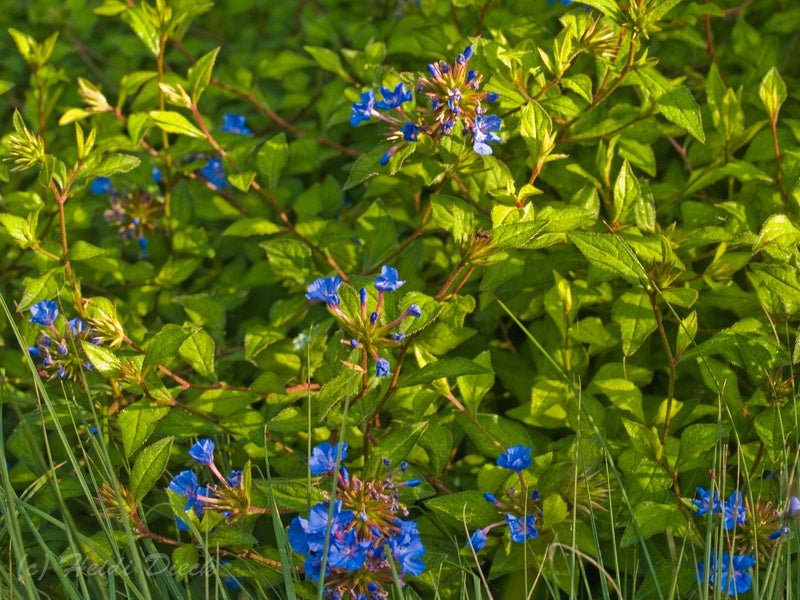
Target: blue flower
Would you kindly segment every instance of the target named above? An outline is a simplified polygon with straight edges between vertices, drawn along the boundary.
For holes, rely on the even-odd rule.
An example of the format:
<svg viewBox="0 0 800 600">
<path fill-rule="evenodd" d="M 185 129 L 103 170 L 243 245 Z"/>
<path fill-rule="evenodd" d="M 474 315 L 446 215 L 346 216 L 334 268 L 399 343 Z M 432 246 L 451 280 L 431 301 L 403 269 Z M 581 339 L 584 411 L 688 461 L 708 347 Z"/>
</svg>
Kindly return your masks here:
<svg viewBox="0 0 800 600">
<path fill-rule="evenodd" d="M 732 493 L 728 500 L 723 503 L 724 525 L 726 530 L 731 530 L 736 524 L 743 525 L 746 521 L 746 510 L 744 506 L 741 492 L 737 490 Z"/>
<path fill-rule="evenodd" d="M 227 177 L 222 161 L 217 158 L 210 158 L 207 163 L 200 171 L 200 175 L 217 188 L 220 189 L 224 189 L 228 186 Z"/>
<path fill-rule="evenodd" d="M 187 503 L 184 508 L 184 512 L 193 509 L 198 516 L 202 515 L 203 509 L 202 505 L 198 499 L 198 495 L 206 496 L 208 491 L 207 488 L 200 486 L 196 474 L 192 471 L 188 470 L 184 470 L 174 477 L 166 489 L 181 495 L 187 498 Z M 179 529 L 181 528 L 179 523 Z"/>
<path fill-rule="evenodd" d="M 489 492 L 485 492 L 483 495 L 485 500 L 490 503 L 494 505 L 498 505 L 499 503 L 495 495 Z"/>
<path fill-rule="evenodd" d="M 78 316 L 68 321 L 67 327 L 69 332 L 73 337 L 77 337 L 83 333 L 87 330 L 87 326 L 85 322 L 81 319 Z"/>
<path fill-rule="evenodd" d="M 333 538 L 329 548 L 328 557 L 328 563 L 331 568 L 339 568 L 349 571 L 354 571 L 359 569 L 363 566 L 367 556 L 366 550 L 370 545 L 369 543 L 363 544 L 359 542 L 355 530 L 351 529 L 342 535 Z"/>
<path fill-rule="evenodd" d="M 698 579 L 714 586 L 718 568 L 720 576 L 719 587 L 730 596 L 740 595 L 748 591 L 752 586 L 752 577 L 750 571 L 755 565 L 756 561 L 753 555 L 744 555 L 723 553 L 721 562 L 717 567 L 715 553 L 711 553 L 707 574 L 704 563 L 700 562 L 697 566 L 698 574 Z"/>
<path fill-rule="evenodd" d="M 339 276 L 334 277 L 320 278 L 309 285 L 305 295 L 307 299 L 324 302 L 329 306 L 333 308 L 339 307 L 340 299 L 338 295 L 338 290 L 342 282 Z"/>
<path fill-rule="evenodd" d="M 93 180 L 90 185 L 90 190 L 91 194 L 96 195 L 105 195 L 111 193 L 112 185 L 111 180 L 107 177 L 98 177 Z"/>
<path fill-rule="evenodd" d="M 788 509 L 789 515 L 793 517 L 800 513 L 800 499 L 796 496 L 792 496 L 789 500 L 789 507 Z"/>
<path fill-rule="evenodd" d="M 158 167 L 154 166 L 151 169 L 151 176 L 154 182 L 154 183 L 159 184 L 161 183 L 163 179 L 163 175 L 161 171 Z"/>
<path fill-rule="evenodd" d="M 532 465 L 531 448 L 523 445 L 516 445 L 509 448 L 502 454 L 498 458 L 496 463 L 498 466 L 518 472 L 528 468 Z"/>
<path fill-rule="evenodd" d="M 468 542 L 468 546 L 469 545 L 477 552 L 484 548 L 488 542 L 487 531 L 486 529 L 478 529 L 473 533 Z"/>
<path fill-rule="evenodd" d="M 721 503 L 717 491 L 713 489 L 713 493 L 702 488 L 698 487 L 696 491 L 697 495 L 699 495 L 699 499 L 693 499 L 692 502 L 695 508 L 697 516 L 704 516 L 710 512 L 713 514 L 717 514 L 721 512 Z"/>
<path fill-rule="evenodd" d="M 390 149 L 382 155 L 379 161 L 380 166 L 385 166 L 389 163 L 394 152 L 394 149 Z"/>
<path fill-rule="evenodd" d="M 418 305 L 414 304 L 412 304 L 407 308 L 405 312 L 409 315 L 417 318 L 421 317 L 422 313 L 421 309 Z"/>
<path fill-rule="evenodd" d="M 250 135 L 254 132 L 247 127 L 245 123 L 245 118 L 243 115 L 229 114 L 225 114 L 223 117 L 223 124 L 221 128 L 222 132 L 246 135 Z"/>
<path fill-rule="evenodd" d="M 524 519 L 507 513 L 506 519 L 509 529 L 511 541 L 518 543 L 522 543 L 527 539 L 534 539 L 538 536 L 538 532 L 535 526 L 535 515 L 527 515 Z"/>
<path fill-rule="evenodd" d="M 404 103 L 412 100 L 412 96 L 411 91 L 405 89 L 404 84 L 400 83 L 395 87 L 394 91 L 388 88 L 381 86 L 380 90 L 383 99 L 375 104 L 375 108 L 382 110 L 388 110 L 399 107 Z"/>
<path fill-rule="evenodd" d="M 395 559 L 399 564 L 403 575 L 408 573 L 415 576 L 420 575 L 425 568 L 425 564 L 420 558 L 427 552 L 420 538 L 415 522 L 397 519 L 396 523 L 401 529 L 397 536 L 389 540 L 389 544 Z"/>
<path fill-rule="evenodd" d="M 53 324 L 59 313 L 57 302 L 50 300 L 43 300 L 31 306 L 30 309 L 31 316 L 29 322 L 50 327 Z"/>
<path fill-rule="evenodd" d="M 403 135 L 404 141 L 410 141 L 414 142 L 418 141 L 419 127 L 415 123 L 409 122 L 405 122 L 402 127 L 401 131 Z"/>
<path fill-rule="evenodd" d="M 498 142 L 502 139 L 494 132 L 501 130 L 502 122 L 499 116 L 495 115 L 481 115 L 476 117 L 473 133 L 473 148 L 476 153 L 483 155 L 492 155 L 492 149 L 488 144 L 494 142 Z"/>
<path fill-rule="evenodd" d="M 242 470 L 231 470 L 227 478 L 227 482 L 230 487 L 236 488 L 241 485 L 242 475 Z"/>
<path fill-rule="evenodd" d="M 375 101 L 375 96 L 374 91 L 371 89 L 361 94 L 361 102 L 355 102 L 352 107 L 352 113 L 350 119 L 351 125 L 356 126 L 362 122 L 370 120 Z"/>
<path fill-rule="evenodd" d="M 195 443 L 188 452 L 191 457 L 201 464 L 206 465 L 211 465 L 214 461 L 214 456 L 215 444 L 210 438 L 203 438 Z"/>
<path fill-rule="evenodd" d="M 29 356 L 34 359 L 39 357 L 41 354 L 41 349 L 37 346 L 29 346 L 28 349 Z"/>
<path fill-rule="evenodd" d="M 383 358 L 378 358 L 376 362 L 376 377 L 389 377 L 391 374 L 391 369 L 389 361 Z"/>
<path fill-rule="evenodd" d="M 325 541 L 325 536 L 328 526 L 328 515 L 329 509 L 327 503 L 320 503 L 312 507 L 307 519 L 297 516 L 291 521 L 288 533 L 290 544 L 295 551 L 300 554 L 323 552 Z M 341 500 L 335 500 L 333 507 L 333 521 L 331 527 L 331 536 L 340 535 L 354 519 L 354 513 L 349 510 L 342 510 L 342 504 Z"/>
<path fill-rule="evenodd" d="M 345 441 L 332 445 L 328 442 L 324 442 L 312 449 L 309 461 L 309 466 L 311 473 L 315 476 L 334 473 L 336 468 L 336 459 L 341 447 L 341 461 L 346 460 L 348 445 Z"/>
<path fill-rule="evenodd" d="M 395 291 L 404 285 L 406 281 L 398 279 L 399 275 L 397 270 L 392 267 L 383 265 L 379 276 L 377 276 L 374 282 L 374 287 L 381 292 L 390 292 Z"/>
</svg>

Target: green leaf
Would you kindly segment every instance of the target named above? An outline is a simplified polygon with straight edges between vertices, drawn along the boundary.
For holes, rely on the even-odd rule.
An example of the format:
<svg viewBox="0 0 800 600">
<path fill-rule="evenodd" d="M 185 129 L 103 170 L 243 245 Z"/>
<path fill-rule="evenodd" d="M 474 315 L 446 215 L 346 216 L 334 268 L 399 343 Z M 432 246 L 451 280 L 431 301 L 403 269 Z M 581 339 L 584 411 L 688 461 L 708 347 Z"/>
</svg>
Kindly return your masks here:
<svg viewBox="0 0 800 600">
<path fill-rule="evenodd" d="M 708 468 L 709 460 L 709 453 L 716 444 L 725 440 L 726 428 L 716 424 L 694 424 L 685 428 L 681 433 L 679 450 L 675 468 L 677 472 L 693 469 Z"/>
<path fill-rule="evenodd" d="M 657 462 L 661 459 L 663 450 L 655 428 L 646 426 L 623 417 L 622 421 L 634 449 L 644 457 L 651 459 Z"/>
<path fill-rule="evenodd" d="M 239 237 L 262 236 L 275 234 L 283 229 L 266 218 L 260 217 L 254 218 L 247 218 L 239 219 L 231 225 L 223 232 L 222 236 Z"/>
<path fill-rule="evenodd" d="M 380 164 L 380 159 L 388 148 L 384 145 L 380 145 L 369 152 L 363 154 L 357 158 L 342 189 L 346 191 L 352 188 L 366 180 L 382 172 L 384 169 Z"/>
<path fill-rule="evenodd" d="M 307 53 L 308 52 L 321 68 L 334 73 L 338 75 L 346 81 L 350 82 L 352 80 L 345 70 L 338 54 L 328 48 L 311 46 L 303 46 Z"/>
<path fill-rule="evenodd" d="M 371 452 L 370 461 L 367 471 L 375 475 L 383 465 L 384 459 L 388 459 L 392 465 L 398 465 L 406 459 L 428 427 L 428 422 L 424 421 L 395 428 L 378 443 Z"/>
<path fill-rule="evenodd" d="M 75 261 L 80 261 L 89 260 L 107 254 L 107 250 L 100 248 L 82 240 L 77 240 L 72 246 L 68 254 L 68 259 Z"/>
<path fill-rule="evenodd" d="M 459 198 L 445 195 L 435 194 L 431 196 L 432 217 L 431 223 L 450 233 L 456 243 L 461 244 L 468 240 L 476 228 L 476 217 L 473 210 L 468 203 Z"/>
<path fill-rule="evenodd" d="M 443 359 L 430 363 L 418 370 L 410 374 L 401 376 L 399 383 L 399 387 L 407 387 L 429 383 L 441 378 L 456 377 L 465 375 L 482 374 L 493 374 L 492 370 L 474 361 L 461 357 Z"/>
<path fill-rule="evenodd" d="M 31 241 L 35 240 L 35 235 L 31 228 L 28 220 L 18 216 L 8 213 L 0 213 L 0 223 L 17 243 L 20 247 L 25 248 L 29 246 Z"/>
<path fill-rule="evenodd" d="M 166 132 L 189 136 L 189 137 L 204 138 L 204 134 L 185 117 L 181 114 L 173 111 L 150 111 L 148 114 L 151 120 L 159 127 Z"/>
<path fill-rule="evenodd" d="M 128 8 L 122 18 L 128 23 L 135 33 L 154 56 L 158 56 L 160 52 L 160 40 L 157 28 L 147 11 L 141 7 Z"/>
<path fill-rule="evenodd" d="M 201 329 L 197 329 L 183 343 L 179 349 L 180 356 L 199 374 L 208 378 L 213 378 L 215 375 L 215 363 L 214 359 L 215 349 L 215 342 L 205 330 Z"/>
<path fill-rule="evenodd" d="M 784 214 L 776 214 L 771 216 L 764 222 L 756 240 L 753 244 L 752 252 L 756 253 L 767 247 L 777 247 L 783 249 L 794 247 L 800 242 L 800 230 L 795 226 L 790 218 Z"/>
<path fill-rule="evenodd" d="M 125 154 L 110 154 L 102 157 L 96 166 L 88 167 L 82 174 L 85 178 L 104 177 L 108 177 L 120 173 L 128 172 L 138 167 L 141 163 L 140 159 L 134 156 Z"/>
<path fill-rule="evenodd" d="M 533 221 L 525 221 L 514 223 L 501 224 L 492 229 L 492 242 L 495 247 L 501 249 L 517 249 L 534 248 L 540 232 L 542 232 L 549 223 L 549 221 L 544 219 L 538 219 Z"/>
<path fill-rule="evenodd" d="M 175 357 L 184 341 L 189 337 L 190 333 L 181 327 L 173 324 L 167 324 L 161 330 L 151 337 L 145 348 L 146 352 L 142 367 L 143 372 L 169 361 Z"/>
<path fill-rule="evenodd" d="M 120 371 L 120 364 L 119 360 L 113 352 L 107 348 L 102 346 L 92 344 L 84 340 L 81 340 L 81 345 L 87 357 L 94 368 L 103 375 L 112 376 L 117 376 Z"/>
<path fill-rule="evenodd" d="M 489 350 L 485 350 L 474 359 L 474 363 L 488 369 L 490 373 L 461 375 L 457 379 L 457 383 L 464 405 L 474 413 L 477 412 L 480 402 L 494 384 L 495 377 L 492 371 L 492 365 L 491 354 Z"/>
<path fill-rule="evenodd" d="M 762 80 L 759 89 L 759 95 L 767 111 L 771 118 L 776 118 L 779 112 L 781 107 L 787 98 L 787 87 L 774 65 L 767 73 Z"/>
<path fill-rule="evenodd" d="M 260 174 L 265 178 L 270 189 L 275 189 L 282 171 L 288 162 L 289 152 L 285 133 L 279 133 L 264 143 L 257 155 L 257 164 Z"/>
<path fill-rule="evenodd" d="M 425 506 L 434 512 L 446 522 L 462 531 L 465 525 L 471 531 L 477 528 L 482 527 L 498 520 L 497 509 L 486 501 L 481 492 L 477 491 L 465 491 L 436 497 L 425 502 Z"/>
<path fill-rule="evenodd" d="M 570 232 L 568 237 L 593 266 L 599 269 L 613 273 L 640 282 L 644 282 L 648 280 L 646 272 L 630 248 L 625 245 L 615 234 L 601 234 L 589 232 Z"/>
<path fill-rule="evenodd" d="M 35 303 L 44 299 L 49 299 L 56 295 L 58 287 L 54 274 L 60 272 L 60 269 L 53 269 L 38 277 L 32 278 L 24 277 L 23 284 L 23 294 L 17 309 L 20 311 L 26 310 Z"/>
<path fill-rule="evenodd" d="M 576 0 L 580 3 L 594 8 L 610 18 L 618 24 L 623 24 L 626 20 L 626 16 L 619 8 L 617 2 L 614 0 Z"/>
<path fill-rule="evenodd" d="M 159 420 L 165 417 L 170 409 L 145 400 L 140 400 L 119 413 L 118 424 L 121 432 L 121 436 L 126 457 L 130 458 L 155 430 Z"/>
<path fill-rule="evenodd" d="M 642 290 L 635 290 L 624 293 L 615 303 L 612 312 L 612 319 L 620 326 L 623 353 L 627 356 L 631 356 L 640 348 L 643 343 L 657 328 L 657 324 L 649 296 Z"/>
<path fill-rule="evenodd" d="M 614 186 L 613 195 L 613 218 L 615 222 L 621 222 L 625 221 L 625 217 L 630 213 L 637 204 L 641 196 L 641 189 L 638 181 L 629 165 L 628 161 L 624 161 Z"/>
<path fill-rule="evenodd" d="M 195 105 L 211 80 L 212 73 L 220 47 L 217 47 L 201 57 L 188 71 L 188 79 L 190 96 Z"/>
<path fill-rule="evenodd" d="M 668 530 L 679 531 L 686 526 L 686 519 L 676 504 L 662 504 L 647 500 L 636 504 L 633 510 L 636 525 L 628 524 L 620 540 L 620 546 L 624 548 L 630 547 L 641 541 Z"/>
<path fill-rule="evenodd" d="M 166 469 L 173 441 L 171 436 L 158 441 L 142 450 L 134 463 L 130 479 L 130 489 L 136 499 L 141 500 L 153 487 Z"/>
<path fill-rule="evenodd" d="M 183 580 L 194 571 L 195 567 L 199 562 L 199 553 L 196 547 L 192 544 L 186 544 L 176 547 L 172 554 L 172 561 L 175 577 L 179 580 Z"/>
<path fill-rule="evenodd" d="M 688 89 L 682 85 L 671 82 L 652 67 L 643 67 L 635 71 L 644 87 L 651 92 L 661 113 L 666 119 L 688 131 L 691 135 L 701 142 L 705 141 L 700 108 Z"/>
<path fill-rule="evenodd" d="M 236 173 L 228 175 L 228 181 L 237 189 L 244 192 L 248 192 L 255 178 L 256 173 L 252 171 L 244 171 L 246 172 Z"/>
</svg>

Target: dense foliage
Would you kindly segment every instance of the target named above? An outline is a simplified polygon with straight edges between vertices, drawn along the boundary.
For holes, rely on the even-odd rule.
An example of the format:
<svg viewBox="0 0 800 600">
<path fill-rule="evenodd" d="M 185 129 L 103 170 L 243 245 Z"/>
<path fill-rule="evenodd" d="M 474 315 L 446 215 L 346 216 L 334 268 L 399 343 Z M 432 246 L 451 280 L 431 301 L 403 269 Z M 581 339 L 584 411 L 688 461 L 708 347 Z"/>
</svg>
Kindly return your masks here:
<svg viewBox="0 0 800 600">
<path fill-rule="evenodd" d="M 508 598 L 624 598 L 795 597 L 799 590 L 796 475 L 799 429 L 793 368 L 799 360 L 800 122 L 797 45 L 800 7 L 790 0 L 423 0 L 259 2 L 255 0 L 35 1 L 5 5 L 11 26 L 0 62 L 3 128 L 0 176 L 0 293 L 6 317 L 0 324 L 0 391 L 3 438 L 0 455 L 0 589 L 10 597 L 65 597 Z"/>
</svg>

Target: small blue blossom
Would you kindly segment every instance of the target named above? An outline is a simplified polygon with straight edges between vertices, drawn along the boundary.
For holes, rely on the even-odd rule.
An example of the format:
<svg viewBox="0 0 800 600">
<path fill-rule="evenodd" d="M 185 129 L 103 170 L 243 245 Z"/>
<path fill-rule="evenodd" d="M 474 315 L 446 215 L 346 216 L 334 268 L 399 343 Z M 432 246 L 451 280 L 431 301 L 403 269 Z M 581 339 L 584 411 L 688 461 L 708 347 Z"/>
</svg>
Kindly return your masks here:
<svg viewBox="0 0 800 600">
<path fill-rule="evenodd" d="M 378 163 L 382 166 L 386 166 L 390 161 L 392 156 L 393 156 L 394 150 L 390 149 L 382 155 Z"/>
<path fill-rule="evenodd" d="M 507 513 L 506 519 L 509 529 L 511 541 L 518 543 L 522 543 L 527 539 L 534 539 L 538 536 L 538 532 L 535 526 L 535 515 L 527 515 L 524 519 Z"/>
<path fill-rule="evenodd" d="M 381 292 L 394 292 L 405 284 L 405 280 L 399 280 L 399 275 L 397 270 L 392 267 L 384 265 L 382 267 L 380 275 L 377 276 L 374 282 L 374 285 L 377 290 Z"/>
<path fill-rule="evenodd" d="M 151 169 L 151 176 L 154 183 L 159 184 L 163 181 L 163 175 L 161 171 L 158 167 L 154 166 Z"/>
<path fill-rule="evenodd" d="M 223 163 L 219 158 L 210 158 L 205 166 L 200 171 L 200 175 L 210 183 L 219 189 L 225 189 L 228 185 L 227 177 Z"/>
<path fill-rule="evenodd" d="M 376 362 L 376 377 L 389 377 L 391 374 L 391 367 L 389 361 L 383 358 L 378 358 Z"/>
<path fill-rule="evenodd" d="M 328 551 L 328 565 L 332 568 L 339 568 L 348 571 L 354 571 L 359 569 L 363 566 L 367 556 L 367 548 L 369 548 L 369 543 L 365 544 L 359 542 L 355 530 L 351 529 L 343 534 L 333 538 Z"/>
<path fill-rule="evenodd" d="M 68 321 L 67 326 L 69 332 L 73 337 L 77 337 L 81 334 L 85 332 L 88 328 L 86 324 L 83 320 L 78 317 L 76 317 Z"/>
<path fill-rule="evenodd" d="M 243 115 L 231 114 L 225 114 L 223 117 L 223 124 L 221 128 L 222 132 L 244 135 L 250 135 L 254 132 L 247 127 L 245 123 L 245 118 Z"/>
<path fill-rule="evenodd" d="M 339 307 L 340 299 L 338 295 L 338 290 L 342 282 L 340 276 L 332 276 L 334 277 L 320 278 L 308 286 L 305 296 L 310 300 L 325 302 L 329 306 L 333 308 Z"/>
<path fill-rule="evenodd" d="M 495 495 L 489 492 L 485 492 L 483 495 L 486 501 L 494 505 L 498 505 L 499 503 Z"/>
<path fill-rule="evenodd" d="M 106 177 L 98 177 L 93 180 L 90 185 L 90 193 L 94 195 L 106 195 L 110 193 L 112 189 L 112 184 L 110 178 Z"/>
<path fill-rule="evenodd" d="M 242 479 L 242 470 L 231 470 L 226 480 L 229 486 L 235 488 L 240 487 Z"/>
<path fill-rule="evenodd" d="M 743 525 L 746 521 L 746 510 L 744 506 L 741 492 L 737 490 L 732 493 L 728 500 L 723 503 L 724 525 L 726 530 L 731 530 L 736 524 Z"/>
<path fill-rule="evenodd" d="M 773 532 L 769 535 L 769 539 L 774 541 L 782 537 L 788 535 L 791 531 L 789 527 L 783 526 Z"/>
<path fill-rule="evenodd" d="M 41 354 L 41 349 L 37 346 L 29 346 L 28 349 L 29 356 L 32 358 L 39 358 Z"/>
<path fill-rule="evenodd" d="M 487 529 L 485 528 L 476 530 L 469 539 L 468 544 L 477 552 L 484 548 L 488 542 Z"/>
<path fill-rule="evenodd" d="M 697 568 L 699 581 L 713 585 L 718 584 L 722 590 L 732 597 L 746 593 L 752 586 L 752 576 L 750 570 L 755 566 L 756 562 L 754 555 L 744 555 L 723 553 L 720 563 L 717 567 L 715 553 L 711 552 L 707 572 L 703 562 L 698 563 Z M 719 568 L 720 576 L 719 582 L 714 581 Z"/>
<path fill-rule="evenodd" d="M 393 91 L 391 89 L 381 86 L 380 90 L 383 99 L 373 105 L 380 110 L 388 110 L 396 108 L 400 106 L 404 103 L 412 100 L 412 95 L 410 90 L 406 90 L 404 84 L 400 83 L 395 87 Z"/>
<path fill-rule="evenodd" d="M 31 316 L 29 322 L 50 327 L 53 324 L 59 313 L 57 302 L 50 300 L 43 300 L 31 306 L 30 309 Z"/>
<path fill-rule="evenodd" d="M 212 439 L 204 438 L 195 443 L 189 450 L 189 455 L 199 463 L 207 466 L 214 462 L 214 455 L 215 445 Z"/>
<path fill-rule="evenodd" d="M 336 468 L 336 459 L 341 447 L 341 462 L 347 458 L 348 443 L 342 442 L 332 445 L 328 442 L 323 442 L 312 449 L 309 461 L 309 467 L 312 474 L 316 476 L 334 473 Z"/>
<path fill-rule="evenodd" d="M 374 91 L 371 89 L 361 94 L 361 102 L 355 102 L 352 107 L 352 113 L 350 119 L 351 125 L 356 126 L 362 122 L 369 121 L 371 117 L 375 102 L 375 96 Z"/>
<path fill-rule="evenodd" d="M 202 515 L 203 509 L 202 505 L 198 499 L 199 495 L 207 496 L 207 488 L 200 486 L 196 474 L 192 471 L 188 470 L 184 470 L 174 477 L 166 489 L 186 497 L 187 501 L 184 511 L 193 509 L 198 516 Z"/>
<path fill-rule="evenodd" d="M 425 564 L 420 558 L 427 552 L 422 542 L 415 522 L 397 519 L 396 524 L 400 526 L 401 530 L 399 534 L 389 541 L 393 556 L 400 566 L 402 574 L 420 575 L 425 568 Z"/>
<path fill-rule="evenodd" d="M 704 516 L 710 512 L 713 514 L 717 514 L 721 512 L 721 502 L 716 490 L 710 491 L 706 491 L 705 489 L 698 487 L 696 491 L 699 498 L 692 500 L 697 516 Z"/>
<path fill-rule="evenodd" d="M 416 304 L 412 304 L 407 308 L 405 312 L 409 315 L 417 318 L 421 317 L 422 313 L 422 312 L 421 308 L 417 305 Z"/>
<path fill-rule="evenodd" d="M 492 155 L 492 148 L 487 144 L 501 141 L 501 137 L 493 132 L 501 130 L 502 122 L 499 116 L 495 115 L 481 115 L 476 117 L 473 133 L 474 139 L 473 144 L 473 148 L 476 153 L 483 155 Z"/>
<path fill-rule="evenodd" d="M 791 496 L 789 499 L 789 504 L 788 511 L 790 516 L 795 517 L 800 511 L 800 499 L 796 496 Z"/>
<path fill-rule="evenodd" d="M 502 454 L 498 458 L 496 464 L 500 467 L 519 472 L 530 467 L 533 463 L 531 455 L 532 449 L 524 445 L 516 445 L 509 448 Z"/>
<path fill-rule="evenodd" d="M 418 125 L 412 122 L 405 122 L 402 127 L 401 131 L 403 135 L 403 139 L 406 141 L 418 142 L 419 129 Z"/>
</svg>

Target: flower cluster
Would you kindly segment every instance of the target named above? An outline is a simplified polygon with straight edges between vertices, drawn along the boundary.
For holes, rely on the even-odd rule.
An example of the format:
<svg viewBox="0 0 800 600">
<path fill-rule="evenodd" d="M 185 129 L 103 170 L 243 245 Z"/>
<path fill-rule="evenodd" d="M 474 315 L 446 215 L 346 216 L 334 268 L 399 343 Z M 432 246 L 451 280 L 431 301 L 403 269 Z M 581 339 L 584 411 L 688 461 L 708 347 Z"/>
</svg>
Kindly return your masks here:
<svg viewBox="0 0 800 600">
<path fill-rule="evenodd" d="M 126 241 L 136 240 L 140 251 L 140 258 L 147 258 L 149 242 L 147 235 L 157 229 L 163 210 L 162 202 L 151 194 L 141 190 L 137 190 L 133 192 L 122 192 L 116 191 L 110 179 L 106 177 L 100 177 L 93 180 L 90 186 L 91 193 L 95 195 L 108 195 L 110 207 L 104 212 L 104 217 L 107 224 L 116 228 L 121 238 Z M 161 179 L 161 173 L 155 167 L 153 173 L 153 179 L 157 184 Z"/>
<path fill-rule="evenodd" d="M 720 562 L 716 560 L 715 554 L 711 552 L 708 570 L 702 562 L 697 564 L 698 579 L 711 585 L 719 585 L 722 590 L 732 596 L 743 593 L 750 589 L 752 583 L 750 570 L 756 565 L 758 558 L 766 560 L 773 551 L 773 544 L 791 532 L 786 523 L 787 517 L 794 517 L 800 510 L 800 501 L 795 497 L 789 498 L 788 509 L 785 513 L 775 508 L 772 502 L 756 499 L 751 506 L 748 499 L 744 498 L 739 490 L 735 490 L 726 501 L 722 502 L 716 489 L 707 490 L 697 487 L 697 497 L 691 501 L 697 516 L 720 515 L 722 527 L 727 531 L 731 531 L 738 526 L 749 525 L 739 528 L 734 538 L 732 551 L 723 553 Z"/>
<path fill-rule="evenodd" d="M 83 369 L 89 371 L 94 370 L 92 363 L 88 361 L 81 347 L 82 339 L 98 346 L 101 341 L 84 321 L 77 317 L 71 319 L 60 329 L 56 325 L 59 314 L 58 304 L 51 300 L 43 300 L 30 307 L 30 322 L 42 327 L 38 334 L 34 345 L 29 346 L 28 351 L 32 359 L 39 360 L 39 375 L 44 378 L 73 379 Z"/>
<path fill-rule="evenodd" d="M 532 448 L 522 445 L 518 445 L 507 448 L 497 459 L 497 466 L 510 470 L 516 473 L 520 483 L 520 494 L 513 488 L 506 491 L 506 499 L 502 502 L 492 493 L 486 492 L 483 497 L 497 508 L 499 512 L 504 514 L 504 520 L 495 522 L 475 531 L 467 542 L 475 551 L 479 551 L 485 547 L 488 542 L 488 533 L 495 527 L 507 525 L 511 541 L 517 543 L 523 543 L 528 539 L 534 539 L 538 537 L 537 521 L 542 515 L 541 511 L 536 505 L 540 497 L 537 491 L 528 492 L 528 487 L 523 476 L 522 472 L 532 466 Z"/>
<path fill-rule="evenodd" d="M 359 100 L 353 104 L 350 122 L 355 126 L 370 120 L 374 117 L 388 124 L 391 128 L 387 138 L 393 145 L 381 158 L 381 164 L 387 164 L 395 152 L 405 144 L 417 142 L 421 136 L 428 136 L 437 143 L 445 136 L 449 136 L 460 128 L 461 133 L 469 139 L 475 152 L 482 155 L 492 154 L 490 143 L 498 142 L 502 139 L 497 133 L 503 124 L 499 116 L 486 114 L 485 103 L 496 102 L 498 94 L 482 91 L 483 76 L 467 66 L 474 50 L 468 45 L 451 65 L 442 60 L 427 65 L 427 73 L 418 76 L 416 88 L 419 94 L 427 99 L 429 106 L 417 106 L 415 113 L 409 114 L 402 105 L 412 101 L 412 93 L 402 82 L 393 89 L 380 86 L 381 99 L 377 101 L 375 92 L 371 89 L 362 93 Z"/>
<path fill-rule="evenodd" d="M 407 471 L 407 463 L 402 463 L 399 469 L 391 469 L 389 460 L 383 461 L 388 470 L 380 480 L 366 481 L 350 473 L 343 467 L 337 469 L 337 464 L 347 457 L 347 443 L 334 444 L 324 443 L 313 450 L 309 463 L 312 474 L 334 477 L 337 484 L 335 497 L 313 506 L 307 517 L 295 516 L 289 527 L 288 535 L 291 546 L 297 553 L 305 556 L 304 571 L 309 580 L 320 581 L 324 567 L 325 592 L 330 599 L 371 599 L 378 600 L 388 598 L 387 588 L 394 582 L 390 560 L 395 564 L 400 582 L 405 575 L 419 576 L 425 568 L 422 558 L 426 551 L 415 522 L 399 517 L 408 517 L 408 509 L 400 502 L 399 489 L 419 485 L 418 479 L 398 481 L 398 477 Z"/>
<path fill-rule="evenodd" d="M 371 356 L 376 366 L 375 373 L 377 377 L 388 377 L 391 373 L 391 366 L 388 360 L 379 356 L 378 349 L 395 346 L 402 342 L 406 334 L 395 330 L 409 317 L 419 318 L 422 314 L 420 307 L 414 304 L 409 305 L 398 317 L 386 323 L 382 323 L 384 296 L 387 292 L 394 292 L 404 285 L 405 281 L 399 279 L 398 271 L 393 267 L 384 265 L 372 284 L 377 292 L 377 299 L 373 310 L 368 309 L 369 295 L 365 287 L 359 290 L 360 311 L 355 315 L 348 315 L 342 310 L 339 290 L 343 283 L 340 277 L 336 276 L 318 279 L 308 286 L 306 296 L 309 300 L 324 302 L 332 313 L 341 323 L 348 335 L 341 343 L 354 349 L 361 349 L 365 356 Z"/>
<path fill-rule="evenodd" d="M 234 523 L 250 513 L 250 495 L 247 482 L 249 478 L 244 477 L 242 470 L 232 470 L 227 477 L 223 476 L 216 465 L 214 457 L 215 445 L 212 439 L 204 438 L 195 443 L 189 450 L 190 457 L 210 470 L 218 483 L 205 486 L 201 485 L 196 473 L 191 470 L 184 470 L 174 477 L 166 489 L 185 497 L 184 516 L 202 518 L 206 510 L 217 511 Z M 184 518 L 176 517 L 178 530 L 186 530 L 189 528 Z"/>
</svg>

